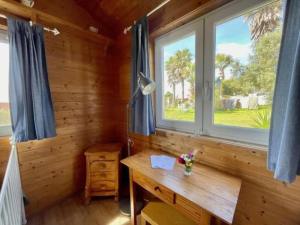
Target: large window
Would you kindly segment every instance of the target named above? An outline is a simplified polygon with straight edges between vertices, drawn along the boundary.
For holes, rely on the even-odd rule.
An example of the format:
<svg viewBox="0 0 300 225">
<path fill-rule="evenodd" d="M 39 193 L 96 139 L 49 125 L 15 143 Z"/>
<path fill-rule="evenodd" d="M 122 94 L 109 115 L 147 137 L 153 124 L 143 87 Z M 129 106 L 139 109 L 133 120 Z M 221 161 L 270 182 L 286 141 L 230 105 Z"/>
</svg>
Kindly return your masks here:
<svg viewBox="0 0 300 225">
<path fill-rule="evenodd" d="M 3 31 L 0 30 L 0 136 L 10 135 L 11 131 L 11 124 L 9 107 L 8 86 L 8 78 L 9 58 L 9 54 L 8 41 L 7 32 Z"/>
<path fill-rule="evenodd" d="M 172 129 L 253 143 L 268 144 L 268 132 L 270 125 L 272 102 L 281 37 L 282 27 L 282 5 L 280 0 L 255 0 L 251 1 L 243 0 L 234 2 L 172 32 L 157 39 L 156 44 L 156 78 L 158 82 L 157 99 L 157 127 Z"/>
</svg>

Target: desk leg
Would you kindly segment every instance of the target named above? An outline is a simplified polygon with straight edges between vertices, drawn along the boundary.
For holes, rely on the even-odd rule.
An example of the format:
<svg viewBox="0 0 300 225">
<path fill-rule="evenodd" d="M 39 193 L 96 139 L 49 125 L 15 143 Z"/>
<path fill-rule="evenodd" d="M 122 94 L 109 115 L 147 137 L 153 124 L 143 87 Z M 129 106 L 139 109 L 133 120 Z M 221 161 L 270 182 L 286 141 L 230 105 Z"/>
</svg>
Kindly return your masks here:
<svg viewBox="0 0 300 225">
<path fill-rule="evenodd" d="M 133 225 L 137 225 L 136 214 L 136 185 L 133 180 L 133 173 L 132 169 L 129 169 L 130 186 L 130 199 L 131 215 L 131 224 Z"/>
<path fill-rule="evenodd" d="M 212 218 L 210 214 L 204 210 L 202 210 L 201 217 L 200 221 L 201 220 L 199 225 L 211 225 L 211 220 Z"/>
</svg>

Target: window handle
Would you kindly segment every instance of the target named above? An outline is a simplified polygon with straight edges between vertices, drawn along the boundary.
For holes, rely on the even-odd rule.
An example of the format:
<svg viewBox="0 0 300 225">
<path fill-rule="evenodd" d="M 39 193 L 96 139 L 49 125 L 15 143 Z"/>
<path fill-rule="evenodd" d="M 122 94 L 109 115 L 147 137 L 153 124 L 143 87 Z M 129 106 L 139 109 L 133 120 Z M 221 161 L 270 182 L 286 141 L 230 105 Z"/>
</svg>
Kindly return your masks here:
<svg viewBox="0 0 300 225">
<path fill-rule="evenodd" d="M 205 97 L 209 100 L 211 100 L 212 94 L 212 89 L 209 81 L 206 81 L 205 84 L 204 89 L 204 93 Z"/>
</svg>

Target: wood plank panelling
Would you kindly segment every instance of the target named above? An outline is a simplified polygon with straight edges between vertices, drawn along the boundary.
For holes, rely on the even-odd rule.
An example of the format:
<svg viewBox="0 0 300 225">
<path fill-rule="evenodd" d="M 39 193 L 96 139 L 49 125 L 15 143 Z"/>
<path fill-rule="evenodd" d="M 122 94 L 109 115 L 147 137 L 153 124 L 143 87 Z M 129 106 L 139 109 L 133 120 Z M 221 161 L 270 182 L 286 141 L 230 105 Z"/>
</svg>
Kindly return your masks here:
<svg viewBox="0 0 300 225">
<path fill-rule="evenodd" d="M 18 148 L 23 188 L 31 203 L 26 208 L 28 215 L 38 212 L 83 189 L 85 178 L 85 160 L 83 154 L 84 149 L 97 142 L 106 142 L 119 140 L 114 133 L 117 127 L 116 113 L 110 99 L 117 98 L 116 89 L 117 76 L 110 71 L 111 58 L 108 44 L 112 41 L 104 36 L 89 38 L 81 36 L 63 26 L 59 27 L 61 32 L 57 37 L 49 33 L 45 33 L 45 43 L 50 85 L 54 106 L 58 137 L 39 141 L 34 141 L 18 144 Z M 37 1 L 37 7 L 40 7 L 56 16 L 66 12 L 63 18 L 80 26 L 90 23 L 90 19 L 85 18 L 83 11 L 78 11 L 71 1 L 61 1 L 60 5 L 57 1 Z M 0 138 L 0 178 L 3 176 L 10 148 L 8 141 L 8 137 Z M 78 13 L 77 20 L 74 14 Z"/>
<path fill-rule="evenodd" d="M 201 163 L 235 175 L 242 178 L 243 182 L 236 213 L 234 220 L 234 224 L 241 225 L 300 225 L 300 179 L 298 178 L 294 184 L 286 185 L 273 179 L 272 175 L 266 168 L 267 152 L 263 149 L 229 143 L 224 143 L 217 139 L 202 138 L 180 133 L 160 131 L 155 135 L 148 137 L 130 134 L 134 141 L 134 151 L 138 151 L 144 147 L 162 150 L 177 155 L 195 149 L 199 149 L 199 155 L 197 160 Z M 201 5 L 193 5 L 192 1 L 172 1 L 164 8 L 151 17 L 149 26 L 152 32 L 149 36 L 154 37 L 190 20 L 180 19 L 185 17 L 186 13 L 193 15 L 192 5 L 197 12 L 206 11 L 201 9 Z M 120 102 L 121 106 L 118 110 L 120 113 L 120 135 L 125 143 L 126 117 L 126 110 L 125 106 L 129 97 L 129 83 L 131 59 L 131 53 L 130 34 L 125 35 L 121 34 L 117 39 L 118 59 L 120 63 L 118 70 L 119 74 L 120 96 Z M 192 7 L 187 9 L 186 4 Z M 203 3 L 208 1 L 198 1 Z M 215 1 L 215 3 L 220 3 L 220 1 Z M 178 23 L 171 22 L 177 20 Z"/>
<path fill-rule="evenodd" d="M 91 15 L 85 10 L 77 4 L 76 4 L 74 0 L 51 0 L 51 4 L 49 0 L 36 0 L 33 8 L 49 14 L 54 15 L 64 20 L 75 24 L 81 27 L 86 30 L 91 26 L 98 27 L 99 29 L 99 33 L 112 37 L 113 33 L 111 31 L 110 26 L 104 18 L 96 18 Z M 20 0 L 13 0 L 16 2 L 20 2 Z M 7 1 L 13 1 L 11 0 L 4 0 Z"/>
<path fill-rule="evenodd" d="M 22 18 L 26 20 L 30 20 L 36 23 L 39 23 L 45 26 L 55 27 L 59 30 L 64 30 L 64 33 L 70 33 L 74 36 L 77 36 L 83 39 L 91 40 L 91 41 L 99 43 L 103 46 L 103 42 L 109 42 L 111 41 L 107 36 L 100 34 L 93 33 L 78 25 L 79 23 L 77 22 L 80 17 L 77 17 L 77 21 L 73 22 L 73 23 L 56 16 L 43 12 L 34 8 L 29 8 L 15 1 L 11 0 L 0 0 L 0 12 L 5 14 L 17 16 Z M 59 9 L 57 14 L 62 14 Z M 48 5 L 53 3 L 48 1 Z M 86 20 L 83 17 L 82 20 Z M 72 6 L 69 7 L 72 8 Z"/>
</svg>

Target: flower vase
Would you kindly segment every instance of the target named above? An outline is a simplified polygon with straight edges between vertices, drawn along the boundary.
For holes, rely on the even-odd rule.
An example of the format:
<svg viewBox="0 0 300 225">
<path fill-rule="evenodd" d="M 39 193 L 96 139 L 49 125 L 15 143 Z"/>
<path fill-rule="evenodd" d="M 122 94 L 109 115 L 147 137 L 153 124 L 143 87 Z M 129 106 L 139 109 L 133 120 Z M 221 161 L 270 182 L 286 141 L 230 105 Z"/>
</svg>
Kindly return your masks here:
<svg viewBox="0 0 300 225">
<path fill-rule="evenodd" d="M 192 166 L 189 166 L 185 165 L 184 175 L 186 176 L 190 176 L 192 172 Z"/>
</svg>

